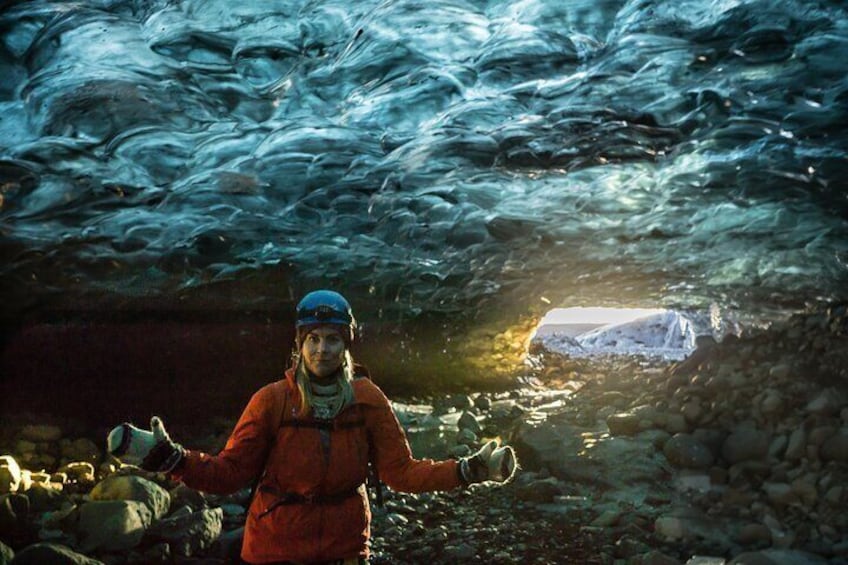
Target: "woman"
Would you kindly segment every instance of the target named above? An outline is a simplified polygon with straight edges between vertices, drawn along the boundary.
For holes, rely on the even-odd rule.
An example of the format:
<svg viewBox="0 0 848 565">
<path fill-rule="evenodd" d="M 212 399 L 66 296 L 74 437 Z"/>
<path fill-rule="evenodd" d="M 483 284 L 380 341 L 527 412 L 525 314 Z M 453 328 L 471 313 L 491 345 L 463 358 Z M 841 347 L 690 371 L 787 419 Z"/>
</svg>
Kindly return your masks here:
<svg viewBox="0 0 848 565">
<path fill-rule="evenodd" d="M 364 485 L 370 460 L 375 466 L 381 479 L 392 489 L 407 492 L 446 490 L 486 481 L 506 482 L 514 473 L 516 462 L 513 450 L 491 441 L 473 456 L 457 461 L 414 460 L 403 431 L 384 394 L 351 359 L 350 348 L 357 326 L 346 298 L 333 291 L 321 290 L 308 293 L 297 306 L 295 361 L 282 380 L 266 385 L 252 396 L 224 449 L 216 456 L 185 449 L 171 440 L 158 417 L 151 418 L 151 432 L 124 423 L 112 430 L 108 437 L 109 452 L 127 463 L 136 464 L 149 471 L 166 472 L 193 488 L 216 494 L 228 494 L 260 481 L 248 512 L 241 557 L 247 563 L 335 564 L 368 563 L 371 514 Z"/>
</svg>

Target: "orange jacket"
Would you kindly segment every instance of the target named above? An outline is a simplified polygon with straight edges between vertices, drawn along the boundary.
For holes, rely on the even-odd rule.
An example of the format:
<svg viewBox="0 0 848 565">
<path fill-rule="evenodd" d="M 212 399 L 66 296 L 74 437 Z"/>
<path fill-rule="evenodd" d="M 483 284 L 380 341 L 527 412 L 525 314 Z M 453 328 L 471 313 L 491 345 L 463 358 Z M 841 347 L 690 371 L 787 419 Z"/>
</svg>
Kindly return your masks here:
<svg viewBox="0 0 848 565">
<path fill-rule="evenodd" d="M 282 380 L 266 385 L 253 395 L 223 450 L 216 456 L 188 450 L 183 464 L 173 475 L 192 488 L 216 494 L 228 494 L 251 485 L 261 475 L 259 486 L 248 511 L 241 558 L 250 563 L 283 561 L 304 562 L 322 561 L 368 555 L 371 513 L 365 489 L 360 487 L 366 479 L 369 456 L 369 434 L 371 438 L 371 458 L 376 464 L 381 480 L 394 490 L 408 492 L 447 490 L 461 486 L 456 461 L 414 460 L 404 433 L 385 395 L 369 378 L 354 379 L 354 403 L 336 417 L 329 432 L 311 426 L 317 421 L 296 417 L 301 397 L 294 381 L 294 371 L 290 369 Z M 317 502 L 297 501 L 280 505 L 281 498 L 290 495 L 324 498 Z M 322 432 L 330 441 L 322 443 Z"/>
</svg>

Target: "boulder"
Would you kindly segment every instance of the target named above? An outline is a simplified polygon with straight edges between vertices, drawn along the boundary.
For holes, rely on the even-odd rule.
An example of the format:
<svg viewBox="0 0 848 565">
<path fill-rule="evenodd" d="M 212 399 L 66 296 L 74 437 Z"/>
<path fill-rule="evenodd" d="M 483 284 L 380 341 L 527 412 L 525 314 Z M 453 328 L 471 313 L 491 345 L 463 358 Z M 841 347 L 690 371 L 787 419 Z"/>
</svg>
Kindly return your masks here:
<svg viewBox="0 0 848 565">
<path fill-rule="evenodd" d="M 101 561 L 96 560 L 76 552 L 65 546 L 53 543 L 39 543 L 29 546 L 19 551 L 11 562 L 11 565 L 104 565 Z"/>
<path fill-rule="evenodd" d="M 99 483 L 92 489 L 90 496 L 92 500 L 134 500 L 145 504 L 151 511 L 154 518 L 158 520 L 167 514 L 170 507 L 171 498 L 169 492 L 154 482 L 136 475 L 112 475 Z"/>
<path fill-rule="evenodd" d="M 221 533 L 222 529 L 223 511 L 219 508 L 188 512 L 160 520 L 148 532 L 148 537 L 152 540 L 158 542 L 165 542 L 169 544 L 174 555 L 188 557 L 208 548 L 217 540 Z"/>
<path fill-rule="evenodd" d="M 141 541 L 146 530 L 152 522 L 152 512 L 144 503 L 130 500 L 103 500 L 85 503 L 79 509 L 79 521 L 77 527 L 77 534 L 79 541 L 79 549 L 86 553 L 97 551 L 123 551 L 137 546 Z"/>
<path fill-rule="evenodd" d="M 21 471 L 20 467 L 15 459 L 9 455 L 4 455 L 0 457 L 0 494 L 15 492 L 20 488 L 22 480 Z"/>
</svg>

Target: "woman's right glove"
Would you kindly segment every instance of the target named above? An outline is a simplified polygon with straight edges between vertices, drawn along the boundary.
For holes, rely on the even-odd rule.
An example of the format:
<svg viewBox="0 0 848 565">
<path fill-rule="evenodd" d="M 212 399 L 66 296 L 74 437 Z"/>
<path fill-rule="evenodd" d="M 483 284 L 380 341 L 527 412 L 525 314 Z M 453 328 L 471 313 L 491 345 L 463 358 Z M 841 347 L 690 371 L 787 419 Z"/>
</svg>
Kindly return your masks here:
<svg viewBox="0 0 848 565">
<path fill-rule="evenodd" d="M 155 416 L 151 420 L 151 431 L 144 430 L 136 427 L 129 423 L 124 423 L 112 429 L 107 438 L 107 446 L 108 452 L 126 464 L 136 465 L 147 471 L 156 472 L 171 472 L 183 458 L 185 451 L 182 446 L 173 442 L 167 433 L 160 418 Z"/>
<path fill-rule="evenodd" d="M 491 440 L 482 447 L 478 452 L 471 456 L 460 460 L 459 467 L 461 478 L 466 485 L 488 481 L 505 482 L 513 477 L 517 465 L 515 454 L 512 448 L 508 446 L 500 446 L 496 440 Z"/>
</svg>

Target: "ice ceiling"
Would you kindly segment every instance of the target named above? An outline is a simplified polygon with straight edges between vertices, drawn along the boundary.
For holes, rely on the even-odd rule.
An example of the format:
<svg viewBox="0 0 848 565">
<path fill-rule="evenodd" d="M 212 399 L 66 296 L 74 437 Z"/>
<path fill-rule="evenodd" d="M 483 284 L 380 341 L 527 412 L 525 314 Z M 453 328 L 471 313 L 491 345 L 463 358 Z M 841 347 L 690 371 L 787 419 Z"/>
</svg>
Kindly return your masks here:
<svg viewBox="0 0 848 565">
<path fill-rule="evenodd" d="M 7 322 L 39 311 L 157 306 L 166 310 L 186 300 L 198 308 L 279 310 L 313 287 L 336 287 L 349 294 L 362 319 L 449 330 L 478 324 L 504 331 L 506 318 L 540 315 L 551 306 L 632 306 L 706 310 L 712 303 L 743 315 L 765 315 L 848 298 L 848 202 L 845 177 L 848 121 L 848 12 L 840 2 L 660 0 L 548 1 L 296 1 L 274 2 L 101 0 L 92 2 L 6 2 L 0 18 L 0 276 Z"/>
</svg>

